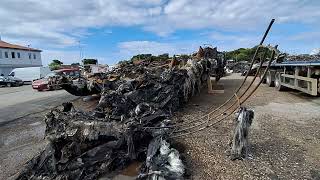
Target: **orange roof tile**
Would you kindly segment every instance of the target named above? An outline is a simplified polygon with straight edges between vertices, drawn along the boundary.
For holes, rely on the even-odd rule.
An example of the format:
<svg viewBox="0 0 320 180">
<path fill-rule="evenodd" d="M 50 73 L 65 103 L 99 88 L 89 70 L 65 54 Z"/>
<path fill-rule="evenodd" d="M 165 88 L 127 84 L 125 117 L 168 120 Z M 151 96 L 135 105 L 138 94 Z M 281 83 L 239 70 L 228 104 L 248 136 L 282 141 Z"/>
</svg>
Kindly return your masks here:
<svg viewBox="0 0 320 180">
<path fill-rule="evenodd" d="M 8 43 L 1 40 L 0 41 L 0 48 L 5 48 L 16 49 L 21 50 L 34 51 L 41 52 L 41 50 L 27 47 L 22 46 Z"/>
</svg>

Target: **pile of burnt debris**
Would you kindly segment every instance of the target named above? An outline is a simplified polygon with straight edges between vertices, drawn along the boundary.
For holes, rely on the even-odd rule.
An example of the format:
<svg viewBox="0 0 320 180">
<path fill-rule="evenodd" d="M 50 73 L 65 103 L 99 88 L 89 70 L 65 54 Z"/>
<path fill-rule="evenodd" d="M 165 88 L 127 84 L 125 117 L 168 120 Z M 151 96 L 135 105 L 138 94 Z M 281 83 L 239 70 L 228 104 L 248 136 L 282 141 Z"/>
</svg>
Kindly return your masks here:
<svg viewBox="0 0 320 180">
<path fill-rule="evenodd" d="M 232 70 L 233 73 L 240 73 L 242 74 L 249 70 L 250 64 L 248 61 L 241 61 L 227 65 L 227 68 L 231 70 Z"/>
<path fill-rule="evenodd" d="M 301 54 L 299 55 L 288 55 L 286 58 L 287 61 L 311 61 L 320 60 L 320 54 L 311 55 L 307 54 Z"/>
<path fill-rule="evenodd" d="M 87 112 L 75 109 L 71 103 L 63 103 L 63 109 L 54 109 L 45 116 L 46 127 L 45 136 L 49 143 L 47 147 L 42 152 L 27 163 L 24 170 L 20 173 L 17 179 L 96 179 L 100 176 L 120 170 L 124 168 L 134 161 L 139 161 L 143 162 L 138 179 L 184 179 L 185 168 L 178 151 L 170 145 L 170 135 L 172 128 L 162 128 L 174 123 L 170 121 L 171 114 L 180 108 L 193 96 L 199 92 L 201 87 L 206 84 L 208 76 L 215 75 L 218 79 L 223 76 L 223 61 L 219 56 L 216 48 L 200 48 L 199 52 L 190 59 L 173 58 L 163 61 L 144 60 L 123 62 L 116 68 L 109 72 L 101 74 L 96 74 L 91 77 L 84 77 L 74 80 L 62 79 L 62 87 L 70 93 L 79 96 L 85 96 L 100 93 L 101 97 L 99 103 L 93 111 Z"/>
</svg>

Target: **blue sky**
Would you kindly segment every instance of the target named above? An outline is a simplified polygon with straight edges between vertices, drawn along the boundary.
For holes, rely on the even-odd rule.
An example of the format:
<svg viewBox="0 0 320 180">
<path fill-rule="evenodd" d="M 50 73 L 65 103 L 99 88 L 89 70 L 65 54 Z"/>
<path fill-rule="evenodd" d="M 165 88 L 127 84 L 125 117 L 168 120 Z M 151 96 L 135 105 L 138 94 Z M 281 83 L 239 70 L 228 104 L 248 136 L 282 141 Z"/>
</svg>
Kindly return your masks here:
<svg viewBox="0 0 320 180">
<path fill-rule="evenodd" d="M 53 0 L 49 1 L 33 0 L 2 0 L 0 8 L 0 34 L 3 40 L 24 45 L 31 44 L 32 47 L 42 49 L 43 65 L 54 59 L 60 59 L 67 64 L 80 61 L 80 48 L 84 58 L 97 58 L 100 63 L 113 64 L 120 60 L 128 59 L 133 55 L 140 53 L 160 54 L 164 53 L 177 54 L 189 54 L 197 50 L 200 45 L 207 44 L 217 46 L 220 51 L 236 49 L 242 47 L 251 47 L 257 44 L 271 19 L 275 17 L 276 21 L 265 43 L 278 44 L 282 51 L 295 54 L 302 53 L 309 53 L 314 49 L 320 48 L 320 0 L 280 0 L 276 1 L 266 0 L 227 0 L 223 1 L 213 0 L 203 0 L 199 1 L 185 0 L 94 0 L 89 1 L 85 0 Z"/>
</svg>

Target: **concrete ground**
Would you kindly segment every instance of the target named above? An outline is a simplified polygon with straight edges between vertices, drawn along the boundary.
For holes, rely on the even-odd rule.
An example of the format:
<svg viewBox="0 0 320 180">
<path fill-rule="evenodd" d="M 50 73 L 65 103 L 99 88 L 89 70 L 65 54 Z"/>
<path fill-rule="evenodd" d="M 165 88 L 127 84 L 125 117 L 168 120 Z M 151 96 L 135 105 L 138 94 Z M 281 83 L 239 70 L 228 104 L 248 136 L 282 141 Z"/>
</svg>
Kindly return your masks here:
<svg viewBox="0 0 320 180">
<path fill-rule="evenodd" d="M 191 179 L 279 179 L 320 179 L 320 98 L 310 96 L 294 91 L 279 92 L 262 84 L 257 91 L 244 105 L 255 110 L 255 116 L 249 136 L 251 145 L 249 150 L 250 158 L 242 161 L 231 161 L 227 155 L 228 144 L 233 127 L 232 121 L 234 117 L 228 119 L 211 128 L 192 135 L 178 139 L 178 149 L 185 161 Z M 0 126 L 0 179 L 8 179 L 22 167 L 23 163 L 30 159 L 44 147 L 46 143 L 43 139 L 45 127 L 43 120 L 44 113 L 36 113 L 16 119 L 16 112 L 10 111 L 13 118 L 9 115 L 2 119 L 5 123 Z M 176 113 L 173 119 L 177 121 L 189 121 L 207 113 L 210 109 L 218 106 L 231 96 L 241 82 L 243 77 L 235 74 L 222 79 L 220 83 L 225 86 L 225 94 L 207 94 L 204 89 L 200 95 L 193 98 L 181 111 Z M 0 89 L 1 116 L 4 111 L 3 108 L 9 109 L 1 97 L 5 96 L 12 99 L 5 99 L 11 106 L 23 110 L 27 115 L 30 110 L 24 108 L 30 108 L 35 112 L 41 108 L 49 108 L 62 103 L 70 96 L 63 91 L 43 92 L 37 93 L 37 98 L 31 98 L 32 91 L 21 92 L 14 90 Z M 16 93 L 20 94 L 18 98 L 27 98 L 28 100 L 14 98 Z M 49 102 L 44 100 L 49 98 Z"/>
<path fill-rule="evenodd" d="M 0 175 L 0 179 L 8 179 L 9 176 L 13 175 L 16 171 L 22 167 L 22 164 L 31 158 L 44 147 L 45 143 L 43 139 L 45 128 L 45 124 L 43 121 L 44 114 L 50 109 L 61 104 L 63 102 L 71 101 L 77 98 L 63 90 L 38 92 L 32 89 L 30 85 L 27 85 L 19 87 L 13 87 L 9 88 L 5 87 L 0 88 L 0 167 L 1 171 Z"/>
</svg>

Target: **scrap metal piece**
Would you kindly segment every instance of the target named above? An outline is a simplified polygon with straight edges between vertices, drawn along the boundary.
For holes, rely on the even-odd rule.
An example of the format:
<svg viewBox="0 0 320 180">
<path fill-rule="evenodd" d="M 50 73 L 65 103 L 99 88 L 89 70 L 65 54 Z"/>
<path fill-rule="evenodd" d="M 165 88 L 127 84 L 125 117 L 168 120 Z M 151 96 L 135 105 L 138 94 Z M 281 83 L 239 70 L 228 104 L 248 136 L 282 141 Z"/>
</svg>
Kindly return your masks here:
<svg viewBox="0 0 320 180">
<path fill-rule="evenodd" d="M 230 155 L 231 160 L 242 159 L 247 157 L 248 153 L 248 149 L 249 129 L 252 123 L 254 116 L 254 111 L 246 108 L 245 107 L 241 107 L 238 113 L 237 119 L 236 120 L 236 124 L 232 141 L 231 148 L 231 157 Z"/>
<path fill-rule="evenodd" d="M 172 148 L 170 148 L 170 144 L 166 141 L 164 137 L 160 136 L 158 136 L 151 141 L 148 147 L 147 156 L 145 165 L 141 169 L 141 171 L 138 177 L 138 179 L 172 179 L 180 180 L 178 179 L 184 179 L 183 176 L 185 172 L 185 167 L 180 158 L 180 154 L 179 153 L 176 149 Z"/>
</svg>

